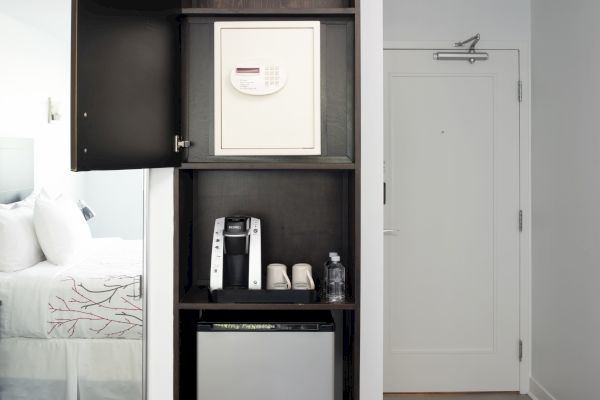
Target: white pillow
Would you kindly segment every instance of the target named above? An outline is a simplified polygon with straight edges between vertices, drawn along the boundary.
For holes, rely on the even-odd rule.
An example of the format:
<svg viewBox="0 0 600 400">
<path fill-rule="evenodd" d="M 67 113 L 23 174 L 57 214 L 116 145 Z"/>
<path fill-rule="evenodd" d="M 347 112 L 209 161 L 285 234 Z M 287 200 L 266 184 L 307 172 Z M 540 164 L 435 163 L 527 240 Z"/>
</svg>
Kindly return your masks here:
<svg viewBox="0 0 600 400">
<path fill-rule="evenodd" d="M 30 267 L 44 260 L 44 256 L 37 239 L 34 227 L 33 218 L 33 209 L 26 207 L 21 207 L 12 209 L 0 209 L 0 272 L 11 272 L 16 271 Z"/>
<path fill-rule="evenodd" d="M 27 207 L 33 209 L 35 204 L 36 199 L 38 195 L 39 194 L 33 193 L 32 193 L 24 199 L 15 203 L 13 203 L 15 208 L 16 207 Z"/>
<path fill-rule="evenodd" d="M 43 191 L 35 202 L 34 213 L 34 224 L 39 243 L 48 261 L 58 265 L 70 265 L 81 259 L 84 255 L 91 239 L 90 229 L 81 212 L 74 201 L 62 195 L 52 200 Z"/>
</svg>

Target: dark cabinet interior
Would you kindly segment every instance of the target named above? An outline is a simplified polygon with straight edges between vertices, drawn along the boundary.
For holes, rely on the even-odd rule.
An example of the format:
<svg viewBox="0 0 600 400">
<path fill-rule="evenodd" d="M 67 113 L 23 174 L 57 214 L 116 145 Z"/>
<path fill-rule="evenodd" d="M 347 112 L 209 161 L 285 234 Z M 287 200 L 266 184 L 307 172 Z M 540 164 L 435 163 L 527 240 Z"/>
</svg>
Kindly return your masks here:
<svg viewBox="0 0 600 400">
<path fill-rule="evenodd" d="M 355 400 L 359 398 L 360 333 L 360 125 L 359 0 L 163 0 L 151 2 L 139 0 L 75 0 L 73 5 L 72 118 L 72 166 L 74 170 L 174 167 L 174 286 L 173 291 L 174 399 L 196 399 L 196 353 L 195 326 L 203 312 L 283 311 L 292 315 L 309 311 L 331 312 L 335 321 L 335 400 Z M 321 156 L 214 156 L 213 22 L 239 20 L 318 20 L 321 26 Z M 306 303 L 217 303 L 211 301 L 208 288 L 212 232 L 216 218 L 238 214 L 260 217 L 263 226 L 262 265 L 278 261 L 287 265 L 302 262 L 311 263 L 316 283 L 322 280 L 322 266 L 330 250 L 338 250 L 346 267 L 346 302 L 330 304 L 322 300 Z M 190 142 L 190 147 L 176 151 L 175 135 Z"/>
<path fill-rule="evenodd" d="M 151 2 L 141 1 L 82 0 L 73 2 L 71 132 L 71 162 L 73 170 L 133 169 L 155 167 L 178 166 L 181 160 L 179 154 L 173 152 L 173 135 L 180 130 L 180 87 L 177 83 L 180 75 L 179 24 L 179 2 L 172 0 Z"/>
<path fill-rule="evenodd" d="M 264 310 L 269 311 L 284 311 L 291 314 L 315 310 L 329 311 L 334 315 L 336 356 L 335 383 L 336 399 L 358 399 L 360 278 L 359 224 L 360 214 L 358 188 L 360 179 L 356 164 L 346 165 L 317 164 L 237 163 L 209 163 L 176 170 L 175 177 L 175 252 L 174 325 L 176 330 L 175 371 L 175 398 L 196 399 L 196 341 L 194 328 L 203 312 L 215 310 L 224 311 Z M 322 282 L 323 262 L 328 252 L 334 249 L 339 252 L 347 269 L 346 302 L 331 305 L 321 299 L 314 303 L 299 304 L 261 303 L 215 303 L 210 300 L 208 285 L 210 265 L 211 238 L 215 217 L 237 214 L 257 216 L 263 222 L 263 266 L 276 261 L 290 266 L 301 261 L 313 265 L 313 275 L 318 286 Z"/>
<path fill-rule="evenodd" d="M 329 251 L 335 250 L 339 253 L 348 269 L 347 295 L 351 304 L 353 298 L 354 254 L 352 231 L 355 212 L 354 203 L 348 194 L 353 191 L 354 171 L 282 170 L 179 170 L 179 186 L 189 185 L 191 190 L 181 193 L 179 199 L 179 210 L 188 216 L 180 224 L 180 243 L 185 249 L 179 262 L 180 268 L 180 301 L 186 302 L 197 295 L 198 288 L 208 288 L 213 227 L 216 218 L 225 215 L 251 215 L 261 219 L 263 232 L 262 243 L 262 258 L 265 265 L 277 262 L 290 266 L 296 263 L 305 262 L 315 266 L 313 273 L 317 282 L 322 282 L 322 264 Z"/>
<path fill-rule="evenodd" d="M 311 19 L 320 19 L 321 25 L 321 156 L 253 156 L 235 157 L 214 155 L 214 79 L 213 60 L 214 48 L 213 25 L 215 21 L 237 20 L 233 17 L 190 17 L 184 19 L 182 27 L 183 77 L 182 94 L 183 122 L 183 136 L 191 142 L 186 152 L 186 162 L 234 162 L 238 161 L 279 162 L 315 162 L 346 163 L 354 161 L 354 22 L 353 17 L 329 17 L 311 16 Z M 271 16 L 263 17 L 255 16 L 254 19 L 267 20 L 282 20 L 282 16 L 278 17 Z M 297 20 L 303 17 L 289 17 L 285 19 Z"/>
</svg>

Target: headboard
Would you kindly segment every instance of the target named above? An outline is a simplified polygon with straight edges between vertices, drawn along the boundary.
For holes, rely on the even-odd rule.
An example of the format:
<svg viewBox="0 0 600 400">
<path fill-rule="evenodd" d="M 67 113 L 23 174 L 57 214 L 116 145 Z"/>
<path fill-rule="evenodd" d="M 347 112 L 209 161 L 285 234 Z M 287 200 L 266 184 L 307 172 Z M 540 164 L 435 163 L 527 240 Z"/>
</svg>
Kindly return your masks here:
<svg viewBox="0 0 600 400">
<path fill-rule="evenodd" d="M 11 138 L 0 138 L 0 204 L 5 204 L 21 200 L 33 192 L 34 185 L 34 144 L 33 139 Z"/>
</svg>

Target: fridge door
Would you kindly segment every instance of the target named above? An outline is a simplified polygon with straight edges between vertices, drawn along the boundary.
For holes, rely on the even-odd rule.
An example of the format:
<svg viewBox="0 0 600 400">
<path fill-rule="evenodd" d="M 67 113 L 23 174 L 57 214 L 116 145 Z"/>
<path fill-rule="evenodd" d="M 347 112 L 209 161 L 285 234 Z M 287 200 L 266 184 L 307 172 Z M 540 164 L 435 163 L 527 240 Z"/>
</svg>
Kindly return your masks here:
<svg viewBox="0 0 600 400">
<path fill-rule="evenodd" d="M 303 319 L 298 321 L 266 320 L 249 320 L 231 323 L 199 323 L 197 334 L 197 399 L 246 400 L 284 399 L 289 400 L 334 400 L 334 331 L 332 322 L 321 323 Z"/>
<path fill-rule="evenodd" d="M 284 399 L 289 400 L 334 400 L 334 332 L 229 332 L 197 332 L 197 399 L 246 400 Z"/>
</svg>

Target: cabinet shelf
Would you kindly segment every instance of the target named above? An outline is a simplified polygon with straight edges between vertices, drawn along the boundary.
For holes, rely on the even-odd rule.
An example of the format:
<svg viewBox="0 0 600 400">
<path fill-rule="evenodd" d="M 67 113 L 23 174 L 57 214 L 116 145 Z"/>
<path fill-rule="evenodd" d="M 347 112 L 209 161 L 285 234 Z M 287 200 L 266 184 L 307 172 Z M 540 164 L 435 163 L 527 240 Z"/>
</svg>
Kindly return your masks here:
<svg viewBox="0 0 600 400">
<path fill-rule="evenodd" d="M 210 302 L 208 296 L 208 289 L 195 287 L 189 290 L 178 303 L 179 310 L 353 310 L 357 307 L 352 299 L 344 303 L 327 303 L 323 302 L 300 304 L 278 303 L 218 303 Z"/>
<path fill-rule="evenodd" d="M 183 163 L 179 169 L 194 170 L 355 170 L 355 163 L 330 163 L 308 162 L 287 162 L 283 163 L 275 162 L 255 162 L 251 163 L 247 162 L 207 162 L 203 163 Z"/>
<path fill-rule="evenodd" d="M 244 16 L 253 15 L 287 15 L 291 16 L 302 15 L 317 15 L 321 16 L 326 15 L 354 15 L 356 12 L 355 8 L 350 7 L 346 8 L 268 8 L 238 8 L 234 9 L 212 8 L 182 8 L 182 14 L 188 16 L 226 15 Z"/>
</svg>

